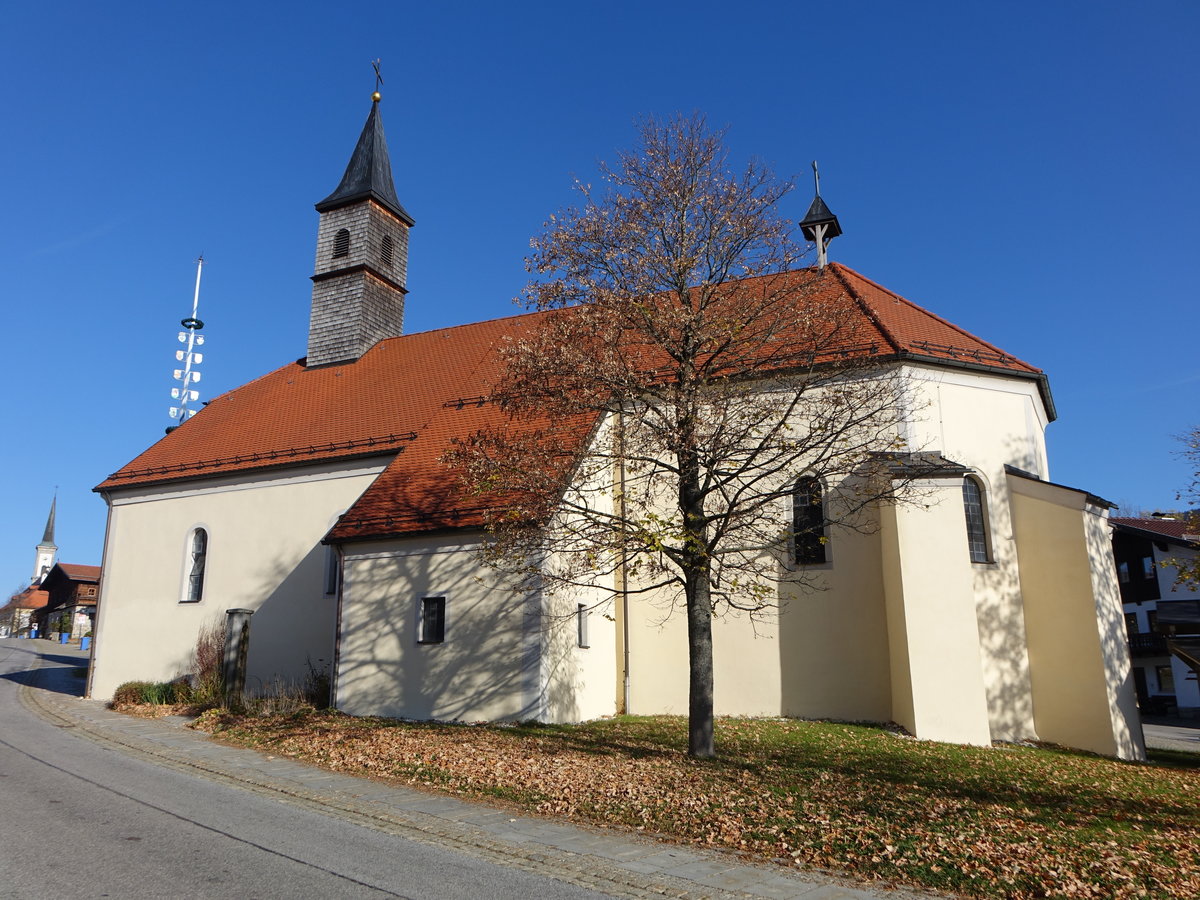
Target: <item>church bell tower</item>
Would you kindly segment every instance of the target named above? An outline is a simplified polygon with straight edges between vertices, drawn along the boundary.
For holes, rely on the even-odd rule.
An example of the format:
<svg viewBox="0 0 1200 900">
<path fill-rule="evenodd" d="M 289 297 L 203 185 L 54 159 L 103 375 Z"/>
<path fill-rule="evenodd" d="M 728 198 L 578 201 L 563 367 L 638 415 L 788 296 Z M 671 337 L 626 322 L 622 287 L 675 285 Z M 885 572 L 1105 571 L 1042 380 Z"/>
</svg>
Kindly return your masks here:
<svg viewBox="0 0 1200 900">
<path fill-rule="evenodd" d="M 371 110 L 340 184 L 333 193 L 315 206 L 320 213 L 306 366 L 311 367 L 356 361 L 380 339 L 402 335 L 409 233 L 414 221 L 397 199 L 379 107 L 381 96 L 377 89 L 373 95 Z"/>
<path fill-rule="evenodd" d="M 31 583 L 36 584 L 40 583 L 53 566 L 58 547 L 54 542 L 56 507 L 56 495 L 51 505 L 42 540 L 35 548 L 35 563 Z"/>
</svg>

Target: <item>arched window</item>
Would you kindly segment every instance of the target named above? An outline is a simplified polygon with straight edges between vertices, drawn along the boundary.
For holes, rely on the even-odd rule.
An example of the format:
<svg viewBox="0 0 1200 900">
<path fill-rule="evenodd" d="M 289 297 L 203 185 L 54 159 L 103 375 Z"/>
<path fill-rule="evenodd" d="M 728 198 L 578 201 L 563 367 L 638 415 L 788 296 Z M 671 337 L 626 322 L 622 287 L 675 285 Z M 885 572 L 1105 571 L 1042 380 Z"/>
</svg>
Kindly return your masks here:
<svg viewBox="0 0 1200 900">
<path fill-rule="evenodd" d="M 793 513 L 794 559 L 795 563 L 801 565 L 821 564 L 827 561 L 824 536 L 825 518 L 822 489 L 820 482 L 816 477 L 806 476 L 797 480 L 793 493 Z"/>
<path fill-rule="evenodd" d="M 384 235 L 382 239 L 380 257 L 383 264 L 389 267 L 393 266 L 394 250 L 394 244 L 391 235 Z"/>
<path fill-rule="evenodd" d="M 349 254 L 350 244 L 350 232 L 344 228 L 338 230 L 335 235 L 333 245 L 333 258 L 345 257 Z"/>
<path fill-rule="evenodd" d="M 207 532 L 201 528 L 197 528 L 192 535 L 190 550 L 190 559 L 185 598 L 187 602 L 198 602 L 202 599 L 203 595 L 207 548 Z"/>
<path fill-rule="evenodd" d="M 967 476 L 963 483 L 963 498 L 970 560 L 974 563 L 986 563 L 990 561 L 988 552 L 986 526 L 986 516 L 981 485 L 977 479 Z"/>
</svg>

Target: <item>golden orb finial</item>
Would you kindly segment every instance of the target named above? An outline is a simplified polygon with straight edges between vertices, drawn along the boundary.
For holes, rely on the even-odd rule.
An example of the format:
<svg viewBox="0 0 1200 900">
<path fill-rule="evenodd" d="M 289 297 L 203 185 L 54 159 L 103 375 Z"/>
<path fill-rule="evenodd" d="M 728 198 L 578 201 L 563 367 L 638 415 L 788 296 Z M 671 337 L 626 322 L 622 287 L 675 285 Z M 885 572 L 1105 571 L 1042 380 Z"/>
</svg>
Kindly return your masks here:
<svg viewBox="0 0 1200 900">
<path fill-rule="evenodd" d="M 371 96 L 372 101 L 378 103 L 381 99 L 381 93 L 378 91 L 374 91 Z"/>
</svg>

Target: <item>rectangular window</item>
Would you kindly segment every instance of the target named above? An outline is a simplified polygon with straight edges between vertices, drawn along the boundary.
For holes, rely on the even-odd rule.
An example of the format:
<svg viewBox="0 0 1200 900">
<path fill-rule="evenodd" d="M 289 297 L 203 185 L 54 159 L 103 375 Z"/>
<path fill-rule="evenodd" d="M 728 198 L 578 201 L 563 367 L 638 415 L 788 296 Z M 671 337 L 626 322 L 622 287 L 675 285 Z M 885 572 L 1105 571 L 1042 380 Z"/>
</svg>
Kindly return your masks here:
<svg viewBox="0 0 1200 900">
<path fill-rule="evenodd" d="M 1148 579 L 1155 579 L 1155 568 L 1153 558 L 1149 556 L 1145 556 L 1142 561 L 1143 567 L 1143 578 Z"/>
<path fill-rule="evenodd" d="M 589 610 L 587 604 L 577 604 L 577 646 L 580 648 L 589 648 L 588 627 Z"/>
<path fill-rule="evenodd" d="M 446 597 L 426 597 L 421 600 L 419 631 L 419 643 L 443 643 L 445 636 L 445 619 Z"/>
<path fill-rule="evenodd" d="M 324 592 L 326 596 L 336 595 L 338 591 L 340 574 L 339 555 L 335 546 L 329 545 L 326 549 L 324 579 Z"/>
<path fill-rule="evenodd" d="M 1128 634 L 1133 635 L 1139 633 L 1138 621 L 1136 613 L 1126 613 L 1125 616 L 1126 629 Z"/>
<path fill-rule="evenodd" d="M 1156 672 L 1160 693 L 1164 693 L 1175 694 L 1175 686 L 1172 668 L 1170 665 L 1156 666 Z"/>
<path fill-rule="evenodd" d="M 966 477 L 963 483 L 963 495 L 970 562 L 977 563 L 989 563 L 986 532 L 986 520 L 982 490 L 979 483 L 974 478 Z"/>
</svg>

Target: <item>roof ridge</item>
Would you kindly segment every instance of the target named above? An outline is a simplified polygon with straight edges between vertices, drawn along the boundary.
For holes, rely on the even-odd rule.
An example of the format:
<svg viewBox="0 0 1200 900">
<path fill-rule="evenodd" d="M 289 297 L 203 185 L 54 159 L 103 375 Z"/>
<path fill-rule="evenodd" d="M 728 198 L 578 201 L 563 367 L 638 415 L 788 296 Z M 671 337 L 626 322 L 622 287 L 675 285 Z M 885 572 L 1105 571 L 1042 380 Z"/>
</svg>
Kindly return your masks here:
<svg viewBox="0 0 1200 900">
<path fill-rule="evenodd" d="M 502 322 L 549 314 L 557 310 L 530 310 L 528 311 L 507 316 L 499 316 L 494 318 L 477 321 L 448 325 L 417 332 L 412 332 L 380 339 L 373 347 L 395 341 L 447 332 L 479 326 L 490 325 Z"/>
<path fill-rule="evenodd" d="M 904 349 L 891 330 L 880 319 L 875 311 L 851 284 L 844 273 L 848 272 L 857 276 L 855 271 L 841 264 L 835 262 L 829 264 L 835 275 L 849 293 L 857 305 L 879 330 L 892 347 L 893 351 L 900 352 Z"/>
<path fill-rule="evenodd" d="M 839 263 L 830 264 L 864 281 L 912 308 L 917 310 L 966 337 L 981 344 L 1001 356 L 1012 359 L 1025 365 L 1035 372 L 1042 373 L 1043 370 L 1008 352 L 956 324 L 934 312 L 912 301 L 851 268 Z"/>
</svg>

